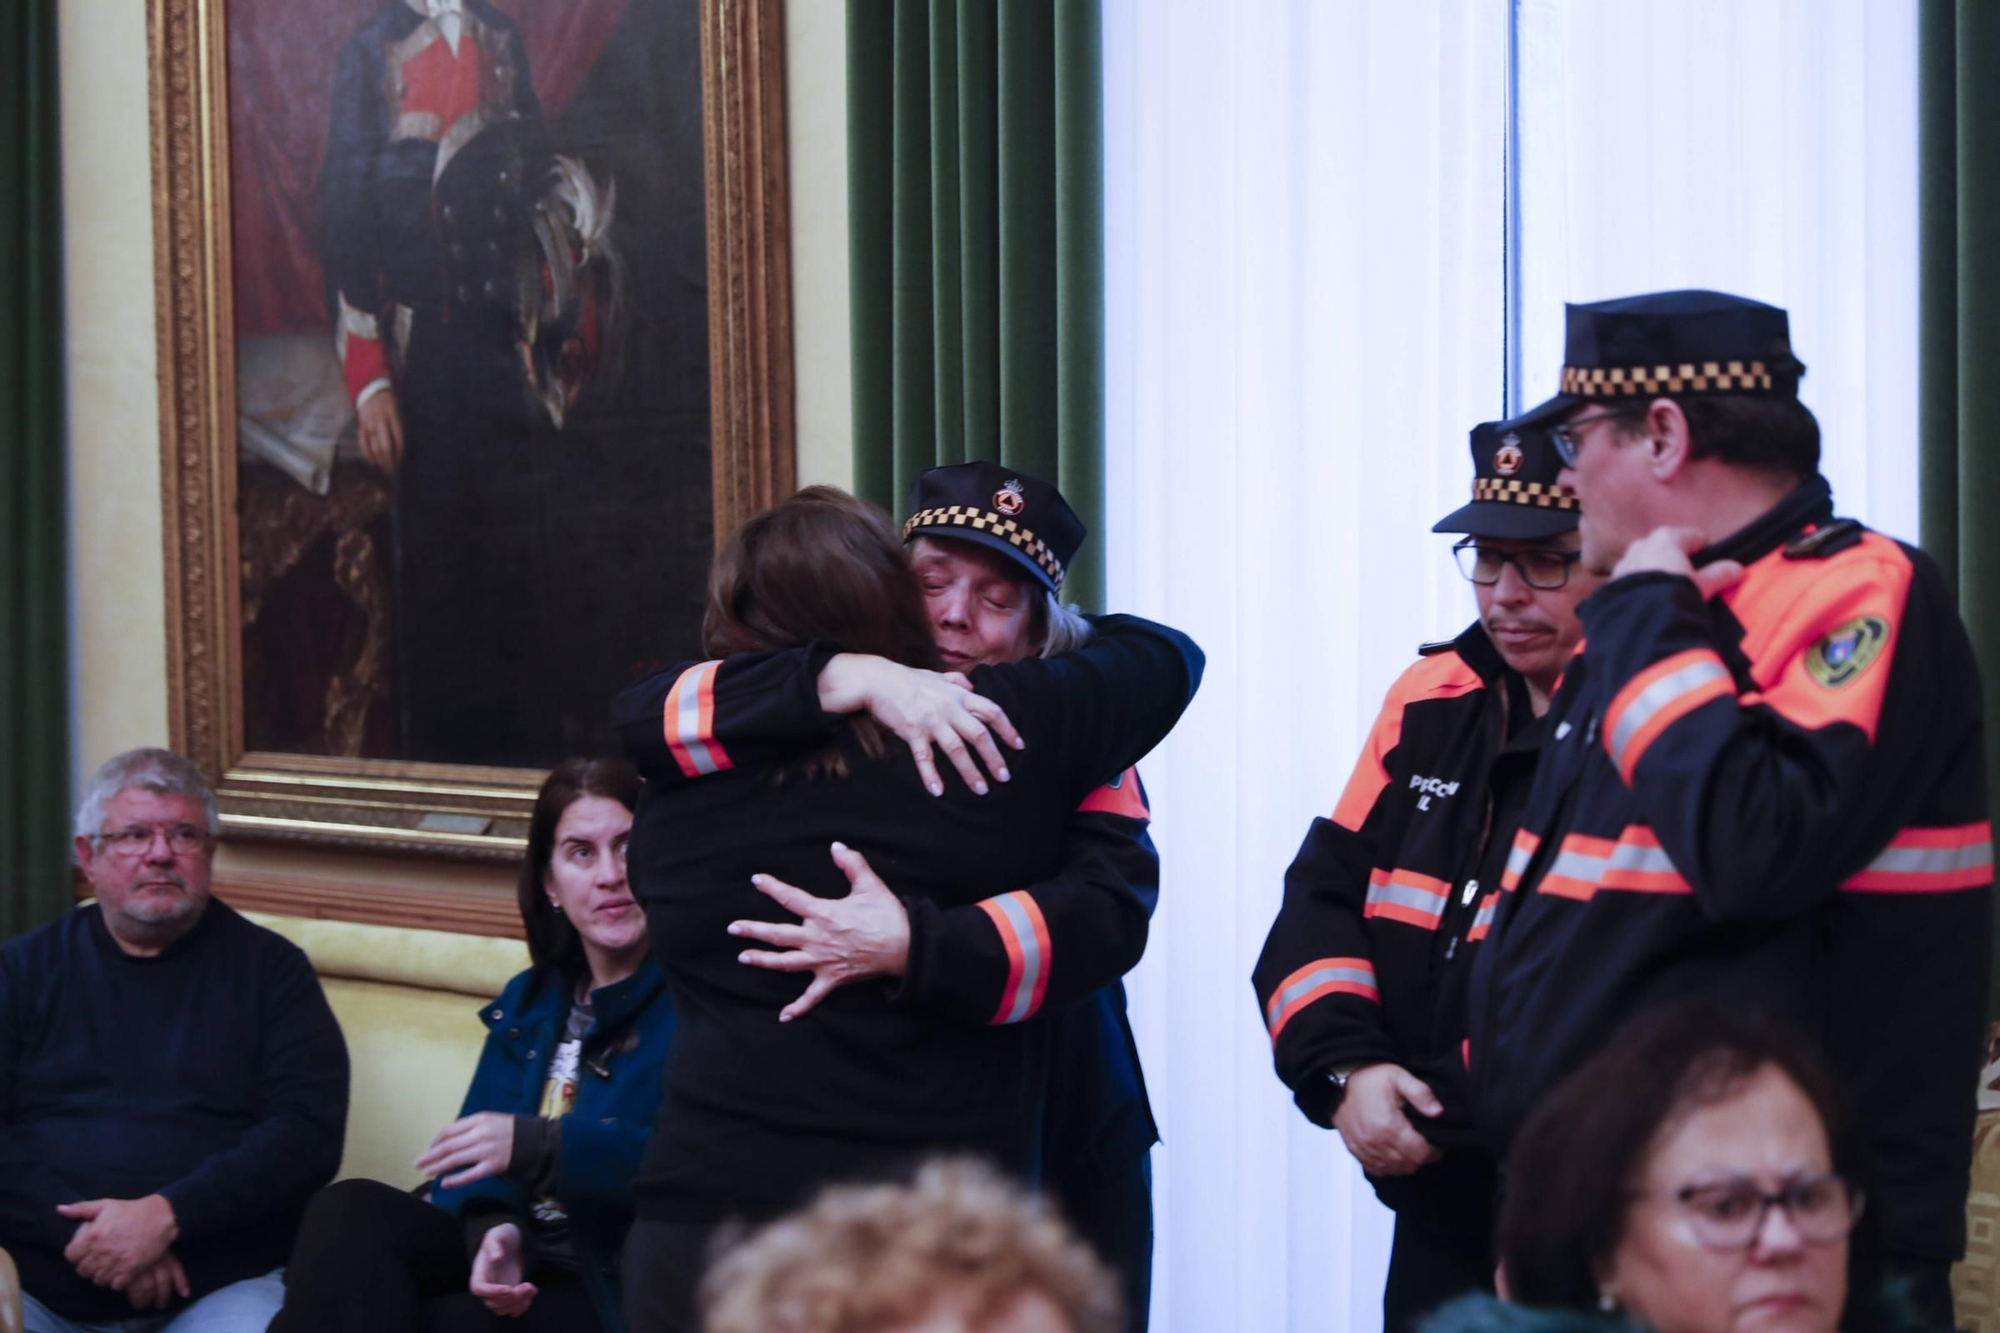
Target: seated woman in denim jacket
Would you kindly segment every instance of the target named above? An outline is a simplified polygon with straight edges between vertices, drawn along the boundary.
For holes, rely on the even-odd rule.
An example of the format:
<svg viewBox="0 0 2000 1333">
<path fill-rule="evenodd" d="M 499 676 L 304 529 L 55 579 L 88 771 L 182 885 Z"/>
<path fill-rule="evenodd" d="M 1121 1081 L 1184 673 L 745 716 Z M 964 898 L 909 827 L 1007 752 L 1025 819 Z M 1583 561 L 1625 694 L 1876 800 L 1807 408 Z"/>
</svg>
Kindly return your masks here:
<svg viewBox="0 0 2000 1333">
<path fill-rule="evenodd" d="M 662 976 L 649 955 L 644 918 L 626 886 L 625 852 L 640 780 L 624 762 L 570 759 L 550 773 L 535 804 L 520 882 L 520 903 L 533 964 L 480 1012 L 490 1032 L 459 1119 L 444 1128 L 414 1165 L 435 1180 L 429 1202 L 377 1181 L 345 1180 L 324 1189 L 309 1206 L 287 1273 L 287 1304 L 271 1328 L 285 1332 L 492 1329 L 501 1315 L 519 1330 L 621 1329 L 617 1263 L 633 1210 L 632 1185 L 657 1108 L 663 1059 L 675 1024 Z"/>
</svg>

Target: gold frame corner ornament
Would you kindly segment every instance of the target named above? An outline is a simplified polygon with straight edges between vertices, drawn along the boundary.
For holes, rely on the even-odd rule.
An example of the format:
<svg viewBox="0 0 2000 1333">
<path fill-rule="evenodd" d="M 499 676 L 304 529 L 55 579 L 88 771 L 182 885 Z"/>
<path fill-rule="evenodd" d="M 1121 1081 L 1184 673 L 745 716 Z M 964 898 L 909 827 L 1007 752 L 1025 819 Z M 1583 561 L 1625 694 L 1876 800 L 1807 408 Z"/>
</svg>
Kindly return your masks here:
<svg viewBox="0 0 2000 1333">
<path fill-rule="evenodd" d="M 236 520 L 236 404 L 231 265 L 226 0 L 147 0 L 169 727 L 172 746 L 199 764 L 216 784 L 226 837 L 495 862 L 518 858 L 541 773 L 531 770 L 246 751 L 242 721 L 241 581 Z M 711 422 L 716 538 L 793 490 L 796 464 L 785 147 L 782 0 L 696 0 L 700 5 L 709 296 Z M 399 921 L 415 913 L 384 902 L 365 915 Z"/>
</svg>

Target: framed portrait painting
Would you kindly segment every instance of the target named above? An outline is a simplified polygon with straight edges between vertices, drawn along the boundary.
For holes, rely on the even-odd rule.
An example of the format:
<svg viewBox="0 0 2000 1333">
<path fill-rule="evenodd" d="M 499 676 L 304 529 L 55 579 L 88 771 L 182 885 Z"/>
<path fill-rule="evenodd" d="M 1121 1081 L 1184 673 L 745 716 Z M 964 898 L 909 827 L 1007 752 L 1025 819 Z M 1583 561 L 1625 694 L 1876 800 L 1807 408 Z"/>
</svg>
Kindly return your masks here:
<svg viewBox="0 0 2000 1333">
<path fill-rule="evenodd" d="M 779 0 L 149 0 L 172 740 L 216 779 L 226 835 L 499 860 L 518 856 L 539 778 L 562 756 L 616 754 L 608 706 L 624 682 L 697 652 L 708 564 L 720 535 L 791 489 L 793 466 Z"/>
</svg>

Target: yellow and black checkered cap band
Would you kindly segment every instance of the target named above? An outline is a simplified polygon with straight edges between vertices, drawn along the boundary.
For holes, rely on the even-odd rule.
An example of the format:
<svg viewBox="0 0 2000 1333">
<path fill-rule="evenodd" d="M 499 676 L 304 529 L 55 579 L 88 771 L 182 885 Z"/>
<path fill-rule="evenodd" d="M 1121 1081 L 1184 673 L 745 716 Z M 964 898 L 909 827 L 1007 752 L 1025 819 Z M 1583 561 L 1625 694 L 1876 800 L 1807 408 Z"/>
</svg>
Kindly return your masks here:
<svg viewBox="0 0 2000 1333">
<path fill-rule="evenodd" d="M 1043 541 L 1015 520 L 991 511 L 964 505 L 954 505 L 918 511 L 904 523 L 902 536 L 906 542 L 919 529 L 931 527 L 959 527 L 970 528 L 1005 540 L 1032 558 L 1052 580 L 1059 594 L 1064 578 L 1064 566 Z"/>
<path fill-rule="evenodd" d="M 1562 392 L 1589 398 L 1670 394 L 1675 393 L 1773 391 L 1773 377 L 1764 362 L 1733 360 L 1692 362 L 1644 367 L 1591 368 L 1564 366 L 1561 377 Z"/>
<path fill-rule="evenodd" d="M 1475 502 L 1495 502 L 1564 510 L 1578 510 L 1579 504 L 1576 492 L 1568 487 L 1555 484 L 1514 480 L 1479 478 L 1474 481 L 1472 497 Z"/>
</svg>

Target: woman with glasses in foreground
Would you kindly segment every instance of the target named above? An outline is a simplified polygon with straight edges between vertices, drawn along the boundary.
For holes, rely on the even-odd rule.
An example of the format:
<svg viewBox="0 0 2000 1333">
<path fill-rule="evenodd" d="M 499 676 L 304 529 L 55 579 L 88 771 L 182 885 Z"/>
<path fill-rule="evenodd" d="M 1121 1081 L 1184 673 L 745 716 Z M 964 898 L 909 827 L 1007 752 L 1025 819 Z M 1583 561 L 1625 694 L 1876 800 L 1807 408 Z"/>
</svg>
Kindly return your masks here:
<svg viewBox="0 0 2000 1333">
<path fill-rule="evenodd" d="M 1783 1028 L 1691 1003 L 1642 1017 L 1555 1088 L 1520 1133 L 1509 1156 L 1499 1228 L 1500 1278 L 1507 1299 L 1529 1309 L 1506 1309 L 1487 1297 L 1469 1297 L 1439 1311 L 1426 1333 L 1531 1333 L 1544 1328 L 1585 1329 L 1590 1323 L 1552 1310 L 1601 1312 L 1607 1325 L 1638 1325 L 1666 1333 L 1866 1333 L 1922 1327 L 1895 1289 L 1884 1289 L 1861 1186 L 1860 1137 L 1847 1119 L 1832 1081 L 1802 1041 Z"/>
</svg>

